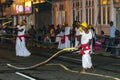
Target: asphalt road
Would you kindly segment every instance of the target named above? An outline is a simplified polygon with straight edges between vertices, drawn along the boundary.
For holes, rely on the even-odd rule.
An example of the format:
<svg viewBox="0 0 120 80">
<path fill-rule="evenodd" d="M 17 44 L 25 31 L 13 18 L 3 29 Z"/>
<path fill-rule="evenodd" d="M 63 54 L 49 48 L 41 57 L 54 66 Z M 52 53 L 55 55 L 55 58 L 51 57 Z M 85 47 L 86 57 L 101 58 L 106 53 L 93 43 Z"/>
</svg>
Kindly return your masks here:
<svg viewBox="0 0 120 80">
<path fill-rule="evenodd" d="M 16 57 L 15 54 L 14 46 L 13 44 L 11 45 L 1 45 L 0 50 L 0 80 L 120 80 L 120 59 L 110 57 L 106 57 L 98 55 L 90 55 L 92 56 L 92 60 L 96 70 L 94 72 L 91 70 L 87 70 L 89 71 L 85 74 L 80 74 L 79 71 L 80 71 L 82 67 L 81 66 L 81 55 L 77 54 L 75 54 L 68 52 L 63 52 L 63 53 L 58 55 L 58 56 L 51 60 L 47 63 L 36 68 L 29 70 L 19 70 L 8 67 L 6 64 L 12 64 L 21 67 L 27 67 L 35 64 L 40 63 L 46 60 L 51 56 L 55 54 L 55 53 L 59 51 L 60 50 L 54 49 L 47 49 L 34 47 L 30 47 L 28 48 L 32 53 L 33 54 L 29 57 Z"/>
</svg>

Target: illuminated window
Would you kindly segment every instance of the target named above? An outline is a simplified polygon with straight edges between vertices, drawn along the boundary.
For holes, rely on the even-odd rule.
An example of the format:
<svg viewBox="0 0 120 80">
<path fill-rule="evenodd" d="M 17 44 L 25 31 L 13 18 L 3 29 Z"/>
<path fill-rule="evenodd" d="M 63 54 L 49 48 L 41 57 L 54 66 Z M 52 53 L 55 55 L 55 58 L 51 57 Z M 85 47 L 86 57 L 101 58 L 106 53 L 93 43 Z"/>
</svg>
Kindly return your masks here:
<svg viewBox="0 0 120 80">
<path fill-rule="evenodd" d="M 94 0 L 86 0 L 86 20 L 88 24 L 94 24 Z"/>
<path fill-rule="evenodd" d="M 25 13 L 32 13 L 32 2 L 31 1 L 27 1 L 26 3 L 25 1 L 24 9 L 25 7 L 24 11 L 25 9 Z"/>
<path fill-rule="evenodd" d="M 107 4 L 107 1 L 106 0 L 102 0 L 102 4 Z"/>
<path fill-rule="evenodd" d="M 120 1 L 120 0 L 115 0 L 116 3 L 119 3 Z"/>
<path fill-rule="evenodd" d="M 104 5 L 112 3 L 111 2 L 111 0 L 98 0 L 98 4 L 100 5 Z"/>
<path fill-rule="evenodd" d="M 24 12 L 24 8 L 22 4 L 18 5 L 16 5 L 16 13 L 19 14 Z"/>
<path fill-rule="evenodd" d="M 110 18 L 110 6 L 111 0 L 99 0 L 98 4 L 99 2 L 99 9 L 98 13 L 99 11 L 98 18 L 98 23 L 101 24 L 109 24 Z"/>
<path fill-rule="evenodd" d="M 81 21 L 82 19 L 81 14 L 82 16 L 82 1 L 80 0 L 74 0 L 73 3 L 73 21 Z"/>
</svg>

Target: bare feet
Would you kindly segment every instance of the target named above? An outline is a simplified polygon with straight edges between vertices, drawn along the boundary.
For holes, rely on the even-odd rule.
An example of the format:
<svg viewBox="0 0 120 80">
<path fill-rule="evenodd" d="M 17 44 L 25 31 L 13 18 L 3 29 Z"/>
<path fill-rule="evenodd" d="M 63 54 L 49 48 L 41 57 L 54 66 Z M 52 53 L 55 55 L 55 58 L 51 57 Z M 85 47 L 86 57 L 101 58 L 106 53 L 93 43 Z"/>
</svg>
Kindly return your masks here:
<svg viewBox="0 0 120 80">
<path fill-rule="evenodd" d="M 92 65 L 91 70 L 94 71 L 95 71 L 95 69 Z"/>
<path fill-rule="evenodd" d="M 87 70 L 83 68 L 80 72 L 81 73 L 86 73 L 87 71 Z"/>
</svg>

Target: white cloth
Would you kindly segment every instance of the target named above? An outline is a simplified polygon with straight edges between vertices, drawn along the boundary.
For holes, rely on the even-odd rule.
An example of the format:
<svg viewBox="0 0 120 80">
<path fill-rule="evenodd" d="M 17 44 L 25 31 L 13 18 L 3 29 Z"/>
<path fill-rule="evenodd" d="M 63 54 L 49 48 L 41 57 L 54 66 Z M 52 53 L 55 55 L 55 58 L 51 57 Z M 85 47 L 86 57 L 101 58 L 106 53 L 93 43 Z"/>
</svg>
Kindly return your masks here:
<svg viewBox="0 0 120 80">
<path fill-rule="evenodd" d="M 64 46 L 65 44 L 61 42 L 62 37 L 64 36 L 64 32 L 61 31 L 60 33 L 60 37 L 58 45 L 58 49 L 64 49 Z"/>
<path fill-rule="evenodd" d="M 85 68 L 91 68 L 92 67 L 92 63 L 90 55 L 90 51 L 92 50 L 85 50 L 87 51 L 83 51 L 86 53 L 82 55 L 82 67 Z M 85 44 L 88 43 L 89 39 L 92 39 L 92 35 L 90 30 L 88 34 L 87 34 L 83 31 L 79 34 L 81 34 L 81 44 Z"/>
<path fill-rule="evenodd" d="M 95 33 L 91 28 L 90 30 L 93 38 L 96 38 Z"/>
<path fill-rule="evenodd" d="M 16 56 L 21 56 L 26 57 L 31 55 L 31 54 L 26 47 L 25 42 L 25 38 L 23 37 L 21 37 L 21 41 L 19 37 L 17 37 L 16 42 Z M 18 36 L 24 35 L 25 33 L 25 26 L 20 26 L 22 27 L 18 26 L 16 27 L 19 29 L 23 29 L 23 31 L 22 32 L 18 31 Z"/>
<path fill-rule="evenodd" d="M 86 69 L 89 68 L 93 67 L 92 66 L 91 58 L 89 52 L 91 50 L 87 50 L 83 52 L 85 52 L 84 56 L 83 54 L 82 57 L 82 67 Z"/>
<path fill-rule="evenodd" d="M 81 44 L 85 44 L 90 40 L 88 39 L 92 39 L 92 34 L 90 30 L 88 34 L 86 34 L 83 30 L 81 33 L 80 31 L 81 39 Z"/>
<path fill-rule="evenodd" d="M 56 42 L 59 42 L 60 38 L 60 34 L 57 34 L 56 37 Z"/>
<path fill-rule="evenodd" d="M 21 26 L 19 25 L 17 26 L 18 30 L 24 29 L 23 30 L 22 32 L 18 31 L 18 36 L 26 34 L 25 33 L 25 26 Z"/>
<path fill-rule="evenodd" d="M 70 26 L 66 26 L 68 27 L 65 27 L 65 35 L 69 35 L 70 33 Z"/>
<path fill-rule="evenodd" d="M 92 33 L 92 38 L 96 39 L 95 32 L 91 29 L 90 28 L 91 35 Z M 92 39 L 91 43 L 90 47 L 91 45 L 91 53 L 93 53 L 93 39 Z"/>
<path fill-rule="evenodd" d="M 79 40 L 78 42 L 77 36 L 80 36 L 80 28 L 75 28 L 75 33 L 76 31 L 75 36 L 75 47 L 79 45 Z"/>
<path fill-rule="evenodd" d="M 66 27 L 65 28 L 65 48 L 70 48 L 70 41 L 68 37 L 69 34 L 70 36 L 70 27 L 68 26 Z"/>
</svg>

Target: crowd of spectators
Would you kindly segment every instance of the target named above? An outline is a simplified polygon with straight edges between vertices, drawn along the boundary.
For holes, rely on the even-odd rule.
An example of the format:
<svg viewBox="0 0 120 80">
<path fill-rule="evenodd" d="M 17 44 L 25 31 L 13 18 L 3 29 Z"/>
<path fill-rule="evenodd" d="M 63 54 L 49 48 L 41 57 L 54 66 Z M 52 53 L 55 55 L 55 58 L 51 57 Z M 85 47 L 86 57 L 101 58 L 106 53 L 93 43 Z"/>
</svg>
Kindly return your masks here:
<svg viewBox="0 0 120 80">
<path fill-rule="evenodd" d="M 80 29 L 80 25 L 78 25 L 78 22 L 74 22 L 73 26 L 71 27 L 68 25 L 67 24 L 54 26 L 53 24 L 51 25 L 43 25 L 42 27 L 38 27 L 36 30 L 36 27 L 33 25 L 30 26 L 30 30 L 29 28 L 26 33 L 29 38 L 30 41 L 31 39 L 31 42 L 30 43 L 34 45 L 32 46 L 43 46 L 45 48 L 57 48 L 59 47 L 59 43 L 60 39 L 62 42 L 64 39 L 62 41 L 62 37 L 63 39 L 66 32 L 65 31 L 66 26 L 67 27 L 70 27 L 69 36 L 67 35 L 69 37 L 70 41 L 70 47 L 75 47 L 76 45 L 76 36 L 78 39 L 77 34 L 78 36 L 76 28 L 77 30 L 78 28 L 78 32 Z M 105 34 L 103 30 L 101 31 L 101 35 L 102 39 L 100 37 L 100 39 L 96 37 L 95 30 L 93 27 L 90 27 L 93 31 L 94 32 L 93 45 L 91 46 L 95 47 L 92 49 L 98 49 L 98 46 L 100 50 L 102 48 L 101 44 L 101 40 L 104 40 L 102 42 L 103 44 L 105 41 Z M 0 28 L 0 35 L 4 35 L 5 33 L 5 35 L 18 34 L 15 32 L 17 32 L 15 28 L 11 28 L 6 26 L 4 26 Z M 119 38 L 120 40 L 120 33 L 117 29 L 116 33 L 117 43 Z M 99 42 L 100 44 L 100 45 L 98 44 Z M 91 26 L 90 24 L 89 26 Z M 57 47 L 56 45 L 57 43 Z M 61 36 L 62 35 L 64 36 Z"/>
</svg>

